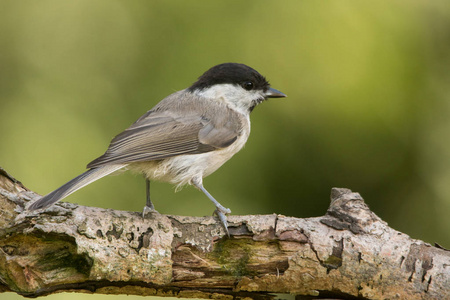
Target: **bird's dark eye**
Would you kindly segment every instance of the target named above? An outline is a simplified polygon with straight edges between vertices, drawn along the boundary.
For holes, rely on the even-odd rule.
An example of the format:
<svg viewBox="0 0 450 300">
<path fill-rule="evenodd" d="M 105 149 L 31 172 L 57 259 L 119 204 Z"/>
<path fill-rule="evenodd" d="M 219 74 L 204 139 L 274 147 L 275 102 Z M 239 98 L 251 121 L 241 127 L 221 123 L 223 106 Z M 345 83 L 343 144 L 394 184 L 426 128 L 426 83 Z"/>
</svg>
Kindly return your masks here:
<svg viewBox="0 0 450 300">
<path fill-rule="evenodd" d="M 244 89 L 248 90 L 248 91 L 253 89 L 254 85 L 252 82 L 244 82 L 242 86 L 243 86 Z"/>
</svg>

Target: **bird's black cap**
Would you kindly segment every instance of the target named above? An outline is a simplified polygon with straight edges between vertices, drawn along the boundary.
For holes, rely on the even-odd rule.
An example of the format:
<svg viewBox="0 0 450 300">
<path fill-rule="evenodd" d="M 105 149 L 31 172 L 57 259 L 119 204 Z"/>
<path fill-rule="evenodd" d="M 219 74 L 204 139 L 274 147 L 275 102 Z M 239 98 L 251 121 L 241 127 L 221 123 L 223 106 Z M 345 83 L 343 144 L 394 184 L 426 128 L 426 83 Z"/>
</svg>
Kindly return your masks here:
<svg viewBox="0 0 450 300">
<path fill-rule="evenodd" d="M 246 65 L 237 63 L 222 63 L 211 68 L 202 75 L 199 78 L 192 86 L 188 88 L 189 91 L 200 90 L 210 87 L 216 84 L 236 84 L 242 86 L 249 82 L 253 83 L 253 89 L 265 91 L 269 89 L 269 83 L 262 75 L 252 68 Z"/>
</svg>

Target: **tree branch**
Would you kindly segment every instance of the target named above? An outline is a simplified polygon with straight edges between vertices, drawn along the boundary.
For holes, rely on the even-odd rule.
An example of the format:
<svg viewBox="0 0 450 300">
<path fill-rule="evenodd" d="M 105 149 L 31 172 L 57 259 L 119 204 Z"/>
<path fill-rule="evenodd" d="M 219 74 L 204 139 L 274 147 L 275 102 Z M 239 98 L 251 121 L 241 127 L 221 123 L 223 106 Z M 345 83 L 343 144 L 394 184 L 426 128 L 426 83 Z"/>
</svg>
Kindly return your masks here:
<svg viewBox="0 0 450 300">
<path fill-rule="evenodd" d="M 372 299 L 450 299 L 450 252 L 413 239 L 391 228 L 369 209 L 359 194 L 346 189 L 332 188 L 330 208 L 323 217 L 301 219 L 279 215 L 229 216 L 229 231 L 232 238 L 228 238 L 217 220 L 212 217 L 190 217 L 162 215 L 157 213 L 144 220 L 140 213 L 88 207 L 67 203 L 60 203 L 39 214 L 23 211 L 27 202 L 37 197 L 0 167 L 0 292 L 12 291 L 27 297 L 34 297 L 62 291 L 73 291 L 112 294 L 127 294 L 206 298 L 234 298 L 272 299 L 275 293 L 287 293 L 302 296 L 335 297 L 350 299 L 357 297 Z"/>
</svg>

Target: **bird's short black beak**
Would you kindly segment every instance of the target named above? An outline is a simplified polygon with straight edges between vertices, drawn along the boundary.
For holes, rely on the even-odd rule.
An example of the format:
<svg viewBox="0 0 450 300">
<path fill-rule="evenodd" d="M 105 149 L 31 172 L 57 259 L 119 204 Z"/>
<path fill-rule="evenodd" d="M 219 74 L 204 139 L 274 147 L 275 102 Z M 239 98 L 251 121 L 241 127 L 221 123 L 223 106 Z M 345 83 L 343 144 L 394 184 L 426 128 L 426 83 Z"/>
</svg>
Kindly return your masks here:
<svg viewBox="0 0 450 300">
<path fill-rule="evenodd" d="M 285 94 L 273 88 L 269 88 L 265 93 L 265 96 L 268 98 L 277 98 L 288 97 Z"/>
</svg>

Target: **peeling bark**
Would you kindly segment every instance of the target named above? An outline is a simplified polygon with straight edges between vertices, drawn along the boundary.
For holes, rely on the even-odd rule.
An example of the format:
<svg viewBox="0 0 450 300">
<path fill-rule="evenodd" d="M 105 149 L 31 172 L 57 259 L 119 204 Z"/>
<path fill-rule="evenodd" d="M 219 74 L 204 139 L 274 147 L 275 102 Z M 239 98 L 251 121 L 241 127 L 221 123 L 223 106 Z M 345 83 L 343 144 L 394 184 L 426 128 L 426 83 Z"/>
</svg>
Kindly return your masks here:
<svg viewBox="0 0 450 300">
<path fill-rule="evenodd" d="M 29 200 L 39 197 L 0 168 L 0 292 L 12 291 L 27 297 L 35 297 L 62 291 L 73 291 L 110 294 L 127 294 L 219 299 L 274 299 L 274 293 L 287 293 L 299 296 L 378 299 L 450 299 L 450 252 L 409 237 L 391 228 L 368 208 L 359 194 L 346 189 L 332 188 L 330 208 L 323 217 L 301 219 L 279 215 L 245 216 L 229 216 L 230 239 L 214 217 L 189 217 L 162 215 L 154 212 L 150 218 L 143 219 L 140 213 L 88 207 L 67 203 L 59 203 L 41 213 L 25 212 L 24 208 Z"/>
</svg>

